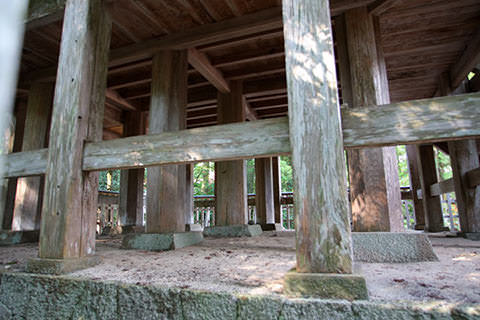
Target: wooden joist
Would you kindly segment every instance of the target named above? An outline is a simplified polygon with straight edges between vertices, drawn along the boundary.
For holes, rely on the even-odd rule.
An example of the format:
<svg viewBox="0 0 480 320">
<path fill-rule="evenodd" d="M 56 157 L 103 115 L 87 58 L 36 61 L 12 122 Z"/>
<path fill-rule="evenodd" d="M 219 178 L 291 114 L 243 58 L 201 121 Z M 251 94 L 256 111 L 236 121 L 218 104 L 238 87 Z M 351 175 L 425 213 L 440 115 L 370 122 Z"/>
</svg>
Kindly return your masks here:
<svg viewBox="0 0 480 320">
<path fill-rule="evenodd" d="M 450 71 L 450 87 L 454 90 L 463 82 L 468 75 L 480 62 L 480 29 L 479 27 L 473 36 L 472 36 L 471 40 L 467 42 L 467 46 L 464 51 L 462 55 L 452 67 Z"/>
<path fill-rule="evenodd" d="M 403 2 L 405 0 L 376 0 L 368 6 L 369 13 L 373 15 L 378 16 L 386 12 L 392 8 L 393 8 Z"/>
<path fill-rule="evenodd" d="M 157 135 L 143 136 L 85 144 L 83 170 L 100 170 L 112 168 L 128 168 L 188 162 L 242 159 L 290 153 L 290 143 L 288 139 L 288 121 L 284 118 L 266 120 L 186 130 L 175 133 L 166 133 Z M 384 106 L 342 110 L 344 147 L 351 148 L 408 144 L 460 139 L 480 136 L 480 94 L 472 94 L 391 104 Z M 44 173 L 47 149 L 38 151 L 13 153 L 6 156 L 7 168 L 6 177 L 37 175 Z"/>
<path fill-rule="evenodd" d="M 194 48 L 188 49 L 188 62 L 206 79 L 216 88 L 222 93 L 226 93 L 230 92 L 230 88 L 228 83 L 223 76 L 220 70 L 219 70 L 213 66 L 207 56 L 203 53 Z"/>
</svg>

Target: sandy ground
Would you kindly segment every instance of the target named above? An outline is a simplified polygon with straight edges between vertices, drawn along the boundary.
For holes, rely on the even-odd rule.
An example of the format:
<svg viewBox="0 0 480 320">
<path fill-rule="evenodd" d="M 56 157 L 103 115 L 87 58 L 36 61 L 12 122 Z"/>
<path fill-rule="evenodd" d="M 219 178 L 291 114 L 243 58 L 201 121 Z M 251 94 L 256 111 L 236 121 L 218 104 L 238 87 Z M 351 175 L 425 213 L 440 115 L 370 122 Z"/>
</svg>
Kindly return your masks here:
<svg viewBox="0 0 480 320">
<path fill-rule="evenodd" d="M 282 294 L 282 278 L 286 272 L 295 266 L 294 237 L 265 232 L 261 237 L 233 239 L 207 239 L 199 245 L 168 252 L 154 252 L 127 250 L 120 249 L 121 238 L 102 238 L 97 241 L 97 254 L 103 257 L 103 263 L 95 267 L 70 274 L 74 277 L 102 280 L 112 280 L 138 284 L 152 284 L 182 288 L 253 294 Z M 356 265 L 356 270 L 365 276 L 371 300 L 397 301 L 402 300 L 441 300 L 455 302 L 480 303 L 480 243 L 458 238 L 447 238 L 431 237 L 433 247 L 440 260 L 439 262 L 400 264 L 374 264 L 360 263 Z M 27 260 L 37 255 L 37 244 L 27 244 L 0 248 L 0 269 L 15 271 L 23 271 Z"/>
</svg>

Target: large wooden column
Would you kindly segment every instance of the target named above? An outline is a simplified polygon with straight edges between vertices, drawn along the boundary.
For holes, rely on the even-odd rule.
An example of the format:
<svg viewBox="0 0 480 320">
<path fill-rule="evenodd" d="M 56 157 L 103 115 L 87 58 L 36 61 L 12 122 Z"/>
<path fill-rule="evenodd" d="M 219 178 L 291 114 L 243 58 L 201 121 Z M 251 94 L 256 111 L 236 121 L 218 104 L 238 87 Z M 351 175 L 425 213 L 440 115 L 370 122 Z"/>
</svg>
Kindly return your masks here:
<svg viewBox="0 0 480 320">
<path fill-rule="evenodd" d="M 281 199 L 282 193 L 281 176 L 280 157 L 273 157 L 272 160 L 273 183 L 274 210 L 274 216 L 275 224 L 279 224 L 282 225 L 281 204 Z"/>
<path fill-rule="evenodd" d="M 416 223 L 415 224 L 415 230 L 425 230 L 425 214 L 424 209 L 423 202 L 422 198 L 419 198 L 419 191 L 421 192 L 422 188 L 419 173 L 419 168 L 417 160 L 418 156 L 418 148 L 414 145 L 407 145 L 406 148 L 410 179 L 410 183 L 411 187 L 413 200 L 415 216 Z"/>
<path fill-rule="evenodd" d="M 15 117 L 12 115 L 8 121 L 8 125 L 5 130 L 1 136 L 3 140 L 0 145 L 0 154 L 7 154 L 12 152 L 13 150 L 15 131 Z M 9 191 L 9 183 L 10 179 L 0 179 L 0 204 L 3 204 L 3 207 L 0 207 L 0 230 L 4 229 L 3 227 L 6 214 L 6 207 L 7 199 Z"/>
<path fill-rule="evenodd" d="M 297 272 L 287 275 L 285 282 L 285 292 L 326 297 L 355 299 L 367 297 L 364 278 L 345 275 L 352 273 L 352 253 L 349 214 L 346 189 L 346 172 L 339 109 L 329 5 L 329 0 L 283 0 L 283 10 L 287 80 L 289 104 L 289 120 L 295 195 Z M 335 288 L 328 285 L 332 280 L 336 283 Z M 345 274 L 340 277 L 334 274 Z M 321 275 L 316 273 L 331 273 Z"/>
<path fill-rule="evenodd" d="M 425 216 L 425 231 L 430 232 L 437 232 L 444 231 L 443 218 L 441 204 L 441 200 L 439 196 L 431 196 L 430 190 L 430 186 L 438 182 L 433 145 L 417 145 L 417 163 L 419 171 L 423 201 L 422 199 Z"/>
<path fill-rule="evenodd" d="M 248 207 L 247 202 L 246 167 L 246 162 L 243 160 L 217 162 L 215 165 L 215 183 L 216 205 L 216 226 L 243 225 L 247 223 L 247 211 Z M 241 81 L 234 81 L 230 83 L 231 93 L 218 93 L 218 120 L 219 124 L 225 124 L 237 122 L 243 122 L 245 118 L 245 113 L 242 100 L 243 86 Z"/>
<path fill-rule="evenodd" d="M 129 226 L 143 226 L 143 197 L 144 177 L 145 171 L 142 167 L 141 169 L 130 169 L 121 171 L 120 180 L 120 191 L 119 208 L 120 224 L 122 227 Z M 128 112 L 125 114 L 124 133 L 125 137 L 141 135 L 145 133 L 145 118 L 143 112 Z"/>
<path fill-rule="evenodd" d="M 39 256 L 43 261 L 30 261 L 28 269 L 34 272 L 66 272 L 86 266 L 76 258 L 80 258 L 93 255 L 95 251 L 95 244 L 98 174 L 82 171 L 83 148 L 85 141 L 97 141 L 102 139 L 103 112 L 111 30 L 111 20 L 103 1 L 89 0 L 68 0 L 66 4 L 52 118 L 50 136 L 42 214 Z M 58 266 L 58 260 L 47 259 L 66 259 Z M 90 262 L 92 258 L 80 260 Z"/>
<path fill-rule="evenodd" d="M 381 231 L 403 231 L 403 222 L 401 212 L 401 197 L 395 148 L 367 148 L 348 151 L 348 157 L 353 224 L 353 230 L 358 232 Z M 389 103 L 388 86 L 386 79 L 383 56 L 379 55 L 375 35 L 373 20 L 366 7 L 346 11 L 345 16 L 347 43 L 351 75 L 352 101 L 353 107 L 359 107 L 377 105 Z"/>
<path fill-rule="evenodd" d="M 50 118 L 54 87 L 53 83 L 33 83 L 29 92 L 27 106 L 25 124 L 22 147 L 22 151 L 30 151 L 45 148 L 48 136 L 48 127 Z M 12 231 L 31 230 L 40 230 L 40 219 L 44 182 L 44 177 L 27 177 L 17 179 L 17 186 L 12 227 Z"/>
<path fill-rule="evenodd" d="M 273 170 L 272 158 L 255 158 L 256 188 L 256 211 L 257 223 L 261 225 L 264 230 L 273 230 L 275 222 L 274 207 L 273 173 L 272 168 Z"/>
<path fill-rule="evenodd" d="M 152 71 L 152 92 L 149 116 L 149 134 L 156 134 L 164 132 L 181 130 L 185 128 L 185 113 L 187 94 L 187 70 L 188 64 L 186 51 L 162 51 L 154 56 Z M 166 166 L 147 168 L 147 210 L 146 233 L 168 233 L 185 231 L 185 203 L 186 165 L 167 165 Z"/>
<path fill-rule="evenodd" d="M 448 147 L 451 160 L 457 205 L 462 233 L 468 234 L 471 233 L 480 233 L 480 186 L 470 187 L 466 172 L 480 167 L 477 145 L 475 140 L 471 139 L 465 140 L 449 142 Z"/>
</svg>

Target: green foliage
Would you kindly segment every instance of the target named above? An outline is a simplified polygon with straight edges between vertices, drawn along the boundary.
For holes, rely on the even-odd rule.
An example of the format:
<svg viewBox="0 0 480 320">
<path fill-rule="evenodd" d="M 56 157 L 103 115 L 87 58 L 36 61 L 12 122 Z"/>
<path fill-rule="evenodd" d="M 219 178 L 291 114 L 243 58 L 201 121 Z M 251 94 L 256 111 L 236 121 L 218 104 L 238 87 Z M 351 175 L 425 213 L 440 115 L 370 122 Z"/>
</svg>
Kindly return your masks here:
<svg viewBox="0 0 480 320">
<path fill-rule="evenodd" d="M 194 169 L 193 175 L 194 191 L 194 195 L 214 195 L 214 191 L 215 167 L 214 162 L 205 162 L 203 163 L 199 163 L 195 164 Z"/>
<path fill-rule="evenodd" d="M 119 192 L 120 190 L 120 170 L 108 170 L 106 171 L 101 171 L 99 175 L 99 190 L 102 191 L 106 191 Z"/>
<path fill-rule="evenodd" d="M 398 164 L 399 177 L 400 185 L 401 187 L 405 187 L 410 186 L 410 180 L 408 164 L 407 156 L 406 151 L 406 147 L 404 146 L 397 146 L 396 149 Z"/>
</svg>

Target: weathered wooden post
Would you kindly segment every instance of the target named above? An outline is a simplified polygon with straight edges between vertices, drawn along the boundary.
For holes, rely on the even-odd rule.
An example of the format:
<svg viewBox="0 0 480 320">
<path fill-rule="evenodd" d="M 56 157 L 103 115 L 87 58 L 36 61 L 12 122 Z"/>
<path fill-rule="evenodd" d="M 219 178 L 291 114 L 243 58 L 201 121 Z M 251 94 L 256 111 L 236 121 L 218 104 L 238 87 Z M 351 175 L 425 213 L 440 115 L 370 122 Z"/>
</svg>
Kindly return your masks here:
<svg viewBox="0 0 480 320">
<path fill-rule="evenodd" d="M 185 194 L 186 190 L 186 165 L 167 165 L 158 167 L 152 167 L 147 170 L 147 205 L 145 234 L 126 235 L 123 240 L 124 247 L 128 248 L 148 250 L 171 250 L 194 244 L 203 240 L 201 232 L 186 232 L 185 210 L 186 204 Z M 188 66 L 187 51 L 183 50 L 179 51 L 168 50 L 157 53 L 153 58 L 151 97 L 149 116 L 149 127 L 148 134 L 154 134 L 184 130 L 186 125 L 185 112 L 187 100 L 187 70 Z"/>
<path fill-rule="evenodd" d="M 19 0 L 17 1 L 9 1 L 2 4 L 2 10 L 0 16 L 0 70 L 2 70 L 0 78 L 0 111 L 2 115 L 8 114 L 12 114 L 13 105 L 18 74 L 18 67 L 20 62 L 22 41 L 24 33 L 24 18 L 28 4 L 28 0 Z M 9 126 L 9 121 L 12 117 L 2 116 L 0 119 L 0 133 L 4 134 Z M 0 230 L 4 223 L 6 203 L 5 197 L 0 197 L 0 209 L 2 212 L 0 215 Z M 3 160 L 0 160 L 0 176 L 2 176 L 4 165 Z"/>
<path fill-rule="evenodd" d="M 443 223 L 443 217 L 442 213 L 441 200 L 439 196 L 432 196 L 430 192 L 430 186 L 438 182 L 433 146 L 434 145 L 417 145 L 417 163 L 421 185 L 422 193 L 422 200 L 425 216 L 425 231 L 430 232 L 438 232 L 445 231 Z"/>
<path fill-rule="evenodd" d="M 346 175 L 337 88 L 329 5 L 329 0 L 284 0 L 283 5 L 284 28 L 289 108 L 290 137 L 294 174 L 297 263 L 296 270 L 285 277 L 285 293 L 293 295 L 316 296 L 332 298 L 367 299 L 366 281 L 361 277 L 352 275 L 352 247 L 346 188 Z"/>
<path fill-rule="evenodd" d="M 95 255 L 95 241 L 98 177 L 97 173 L 82 171 L 83 146 L 86 141 L 96 141 L 102 138 L 106 80 L 111 31 L 111 20 L 104 1 L 92 0 L 68 0 L 66 4 L 51 126 L 42 213 L 39 259 L 30 260 L 27 268 L 30 272 L 45 273 L 64 273 L 89 266 L 99 262 Z"/>
<path fill-rule="evenodd" d="M 120 220 L 120 224 L 122 227 L 122 233 L 131 232 L 134 226 L 143 226 L 143 193 L 145 169 L 142 168 L 138 169 L 121 170 L 120 181 L 119 214 Z M 124 133 L 125 137 L 141 135 L 145 132 L 145 116 L 143 112 L 127 112 L 125 116 Z"/>
<path fill-rule="evenodd" d="M 281 200 L 282 193 L 281 176 L 280 157 L 273 157 L 272 160 L 273 184 L 274 209 L 274 215 L 275 227 L 278 231 L 283 229 L 282 224 Z"/>
<path fill-rule="evenodd" d="M 214 227 L 205 228 L 204 234 L 208 236 L 224 237 L 247 236 L 253 236 L 261 233 L 261 228 L 258 226 L 251 226 L 247 225 L 247 214 L 248 208 L 247 197 L 246 164 L 245 160 L 235 160 L 231 161 L 223 161 L 215 163 L 215 185 L 216 207 L 215 211 L 216 217 Z M 224 124 L 242 122 L 245 120 L 245 109 L 243 105 L 243 82 L 238 80 L 230 82 L 230 92 L 226 93 L 218 92 L 218 124 Z"/>
<path fill-rule="evenodd" d="M 22 146 L 22 151 L 30 151 L 44 148 L 48 139 L 48 128 L 50 120 L 51 108 L 53 100 L 53 92 L 54 88 L 53 83 L 39 83 L 32 84 L 28 97 L 27 108 Z M 39 230 L 44 181 L 44 177 L 26 177 L 17 179 L 17 186 L 12 228 L 13 231 L 31 230 Z"/>
<path fill-rule="evenodd" d="M 395 147 L 385 148 L 367 148 L 347 151 L 348 157 L 350 184 L 350 196 L 352 208 L 353 230 L 358 232 L 381 231 L 403 231 L 403 222 L 401 210 L 401 198 Z M 361 7 L 345 12 L 346 33 L 351 79 L 351 95 L 352 99 L 350 107 L 357 107 L 387 104 L 390 102 L 386 77 L 385 63 L 381 49 L 377 44 L 373 20 L 366 7 Z"/>
<path fill-rule="evenodd" d="M 257 158 L 255 161 L 256 184 L 255 182 L 256 190 L 256 209 L 257 223 L 261 225 L 263 230 L 275 230 L 275 224 L 274 202 L 273 177 L 273 167 L 272 158 Z"/>
<path fill-rule="evenodd" d="M 407 145 L 406 148 L 410 178 L 410 182 L 412 193 L 414 207 L 415 217 L 415 230 L 425 230 L 425 214 L 423 204 L 423 198 L 419 198 L 419 190 L 421 193 L 421 183 L 419 173 L 419 169 L 417 161 L 417 147 L 414 145 Z"/>
</svg>

